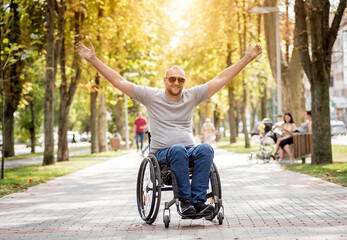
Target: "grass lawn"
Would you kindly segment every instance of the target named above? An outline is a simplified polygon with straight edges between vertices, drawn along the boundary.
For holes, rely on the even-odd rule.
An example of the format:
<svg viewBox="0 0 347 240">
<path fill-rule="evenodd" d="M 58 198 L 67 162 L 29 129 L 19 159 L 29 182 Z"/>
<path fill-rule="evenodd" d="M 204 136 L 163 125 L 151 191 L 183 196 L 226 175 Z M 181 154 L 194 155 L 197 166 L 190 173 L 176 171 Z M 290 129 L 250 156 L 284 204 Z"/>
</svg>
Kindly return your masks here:
<svg viewBox="0 0 347 240">
<path fill-rule="evenodd" d="M 49 181 L 57 177 L 62 176 L 101 162 L 107 161 L 109 157 L 116 157 L 120 156 L 125 153 L 121 151 L 109 151 L 109 152 L 94 154 L 87 154 L 72 156 L 69 161 L 58 162 L 54 165 L 45 166 L 41 166 L 41 164 L 17 167 L 13 168 L 5 169 L 5 178 L 0 180 L 0 197 L 13 193 L 23 191 L 32 186 Z"/>
<path fill-rule="evenodd" d="M 347 146 L 343 145 L 332 145 L 333 161 L 335 162 L 332 164 L 319 165 L 303 164 L 283 165 L 283 168 L 301 173 L 310 175 L 314 177 L 329 181 L 347 187 Z M 224 138 L 220 141 L 216 143 L 217 146 L 236 153 L 243 153 L 247 154 L 251 152 L 255 152 L 260 150 L 260 146 L 255 144 L 251 142 L 251 148 L 245 149 L 244 144 L 244 138 L 238 137 L 236 143 L 230 144 L 228 138 Z"/>
<path fill-rule="evenodd" d="M 338 184 L 347 187 L 347 162 L 336 162 L 332 164 L 317 165 L 305 164 L 298 164 L 288 165 L 284 166 L 286 169 L 310 175 L 314 177 L 318 178 Z"/>
<path fill-rule="evenodd" d="M 250 142 L 251 147 L 246 149 L 245 147 L 244 138 L 245 137 L 237 137 L 237 142 L 232 144 L 229 143 L 229 138 L 225 137 L 223 137 L 220 141 L 216 142 L 216 146 L 227 150 L 232 152 L 239 153 L 249 153 L 253 152 L 260 151 L 260 145 L 258 144 L 256 144 L 251 141 Z"/>
<path fill-rule="evenodd" d="M 286 169 L 306 174 L 328 181 L 347 187 L 347 146 L 343 145 L 332 145 L 333 164 L 316 165 L 306 164 L 298 164 L 288 165 L 284 166 Z"/>
<path fill-rule="evenodd" d="M 6 161 L 18 160 L 31 158 L 41 156 L 43 156 L 43 152 L 39 152 L 37 153 L 33 153 L 21 154 L 11 157 L 6 157 L 5 160 Z M 81 150 L 90 148 L 90 146 L 83 146 L 81 147 L 69 148 L 70 153 L 72 151 L 74 151 Z M 57 152 L 55 149 L 55 153 Z"/>
<path fill-rule="evenodd" d="M 347 146 L 345 145 L 332 145 L 333 161 L 335 162 L 339 161 L 346 162 L 347 160 Z"/>
</svg>

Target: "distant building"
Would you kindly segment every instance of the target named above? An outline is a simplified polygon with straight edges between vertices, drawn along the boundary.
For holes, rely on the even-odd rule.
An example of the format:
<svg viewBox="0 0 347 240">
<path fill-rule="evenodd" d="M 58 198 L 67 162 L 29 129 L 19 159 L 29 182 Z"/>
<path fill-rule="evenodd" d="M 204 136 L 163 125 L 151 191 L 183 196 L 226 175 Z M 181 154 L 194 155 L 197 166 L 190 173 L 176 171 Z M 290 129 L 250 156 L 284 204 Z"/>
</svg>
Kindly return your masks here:
<svg viewBox="0 0 347 240">
<path fill-rule="evenodd" d="M 341 22 L 340 29 L 333 47 L 332 58 L 331 70 L 330 77 L 330 85 L 329 94 L 330 92 L 331 119 L 341 120 L 347 123 L 347 18 L 346 14 L 344 14 Z"/>
</svg>

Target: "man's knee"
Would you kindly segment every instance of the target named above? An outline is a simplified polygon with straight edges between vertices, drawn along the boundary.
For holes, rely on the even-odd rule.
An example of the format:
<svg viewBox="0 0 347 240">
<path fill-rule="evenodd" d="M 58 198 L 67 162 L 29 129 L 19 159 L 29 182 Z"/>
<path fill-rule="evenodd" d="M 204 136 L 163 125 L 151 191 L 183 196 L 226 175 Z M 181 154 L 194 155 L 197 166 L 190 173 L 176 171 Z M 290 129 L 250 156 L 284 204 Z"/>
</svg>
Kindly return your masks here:
<svg viewBox="0 0 347 240">
<path fill-rule="evenodd" d="M 177 144 L 172 146 L 171 146 L 169 150 L 169 153 L 170 155 L 173 154 L 186 153 L 187 151 L 185 147 L 181 145 Z"/>
<path fill-rule="evenodd" d="M 182 163 L 187 162 L 188 157 L 187 153 L 187 149 L 184 146 L 176 144 L 176 145 L 171 146 L 169 149 L 167 157 L 170 164 L 171 165 L 175 163 Z"/>
<path fill-rule="evenodd" d="M 212 146 L 206 143 L 205 143 L 198 145 L 198 150 L 197 155 L 201 155 L 206 156 L 212 161 L 214 157 L 214 150 Z"/>
</svg>

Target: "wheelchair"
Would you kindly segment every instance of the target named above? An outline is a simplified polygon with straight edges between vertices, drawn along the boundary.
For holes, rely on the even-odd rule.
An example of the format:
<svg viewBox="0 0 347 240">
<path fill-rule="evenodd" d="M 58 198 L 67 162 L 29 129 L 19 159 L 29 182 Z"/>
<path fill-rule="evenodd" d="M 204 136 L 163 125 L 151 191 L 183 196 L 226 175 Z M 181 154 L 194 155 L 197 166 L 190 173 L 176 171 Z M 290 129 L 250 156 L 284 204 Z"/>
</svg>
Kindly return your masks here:
<svg viewBox="0 0 347 240">
<path fill-rule="evenodd" d="M 188 215 L 182 215 L 182 214 L 179 204 L 178 190 L 176 177 L 174 173 L 167 164 L 160 164 L 154 154 L 151 153 L 143 159 L 138 172 L 137 181 L 137 205 L 140 216 L 147 224 L 152 224 L 156 219 L 159 211 L 162 191 L 169 191 L 173 192 L 173 199 L 166 203 L 165 201 L 163 213 L 163 221 L 166 228 L 168 228 L 170 223 L 171 218 L 170 207 L 175 204 L 179 215 L 184 219 L 195 219 L 204 218 L 211 221 L 217 216 L 219 225 L 223 224 L 224 214 L 224 208 L 222 202 L 222 192 L 220 179 L 218 171 L 214 163 L 212 164 L 209 179 L 209 188 L 206 195 L 215 209 L 212 213 L 196 213 Z M 189 174 L 191 180 L 194 167 L 191 163 L 189 166 Z"/>
</svg>

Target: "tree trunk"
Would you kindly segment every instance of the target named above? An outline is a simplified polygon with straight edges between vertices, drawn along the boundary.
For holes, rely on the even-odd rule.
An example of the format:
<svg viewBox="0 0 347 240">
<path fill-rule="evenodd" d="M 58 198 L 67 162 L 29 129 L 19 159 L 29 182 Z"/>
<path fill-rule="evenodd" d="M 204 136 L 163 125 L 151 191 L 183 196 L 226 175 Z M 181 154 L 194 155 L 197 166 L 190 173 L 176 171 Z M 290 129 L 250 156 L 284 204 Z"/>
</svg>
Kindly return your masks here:
<svg viewBox="0 0 347 240">
<path fill-rule="evenodd" d="M 55 0 L 47 0 L 47 22 L 46 29 L 47 27 L 46 38 L 46 85 L 45 94 L 44 117 L 44 152 L 43 165 L 49 165 L 55 163 L 54 154 L 54 96 L 55 86 L 54 63 L 54 8 Z"/>
<path fill-rule="evenodd" d="M 241 76 L 242 80 L 242 102 L 240 110 L 242 123 L 243 125 L 243 129 L 245 144 L 245 148 L 250 148 L 250 143 L 248 133 L 246 115 L 247 94 L 247 90 L 246 85 L 244 72 L 243 71 Z M 245 0 L 243 0 L 242 3 L 242 15 L 243 25 L 243 29 L 241 32 L 241 21 L 238 13 L 239 44 L 240 48 L 240 56 L 241 58 L 245 55 L 246 51 L 246 44 L 247 38 L 246 40 L 247 28 L 247 20 L 245 12 Z"/>
<path fill-rule="evenodd" d="M 325 164 L 332 163 L 331 135 L 329 99 L 329 77 L 325 75 L 323 68 L 320 72 L 319 68 L 313 75 L 311 87 L 312 105 L 312 129 L 313 127 L 312 138 L 313 150 L 311 160 L 311 164 Z"/>
<path fill-rule="evenodd" d="M 246 86 L 243 86 L 243 102 L 241 106 L 241 118 L 243 126 L 243 131 L 245 139 L 245 148 L 250 148 L 250 143 L 248 133 L 246 117 L 246 112 L 245 108 L 246 108 L 247 97 Z"/>
<path fill-rule="evenodd" d="M 325 56 L 323 51 L 324 47 L 323 43 L 324 39 L 324 30 L 322 29 L 324 25 L 323 21 L 323 9 L 325 6 L 321 4 L 313 3 L 312 7 L 316 9 L 310 9 L 309 17 L 311 29 L 315 29 L 315 33 L 311 32 L 311 46 L 312 60 L 311 64 L 312 68 L 312 72 L 310 81 L 311 83 L 312 109 L 312 128 L 315 130 L 312 132 L 313 140 L 312 164 L 323 164 L 332 163 L 331 137 L 330 126 L 329 92 L 329 83 L 330 67 L 328 72 L 324 60 Z M 329 54 L 331 55 L 331 50 Z"/>
<path fill-rule="evenodd" d="M 236 105 L 235 106 L 235 111 L 236 115 L 235 119 L 236 133 L 237 135 L 236 136 L 240 135 L 239 134 L 239 130 L 240 114 L 240 109 L 239 104 L 240 106 L 240 101 L 237 101 Z"/>
<path fill-rule="evenodd" d="M 64 34 L 62 34 L 62 43 L 60 61 L 62 79 L 60 89 L 60 102 L 59 127 L 58 156 L 58 161 L 65 161 L 69 160 L 69 154 L 67 134 L 70 125 L 69 118 L 69 111 L 79 82 L 81 77 L 80 59 L 74 54 L 72 66 L 76 67 L 75 68 L 75 76 L 71 78 L 70 84 L 68 84 L 65 67 L 66 64 L 65 59 L 65 41 Z M 80 12 L 75 12 L 75 25 L 74 29 L 76 34 L 75 35 L 75 43 L 81 40 L 80 31 L 80 25 L 83 21 L 84 17 Z M 62 24 L 64 26 L 64 20 Z"/>
<path fill-rule="evenodd" d="M 70 106 L 68 103 L 68 92 L 67 92 L 65 87 L 64 86 L 60 86 L 60 103 L 59 114 L 58 135 L 58 145 L 57 160 L 58 162 L 63 161 L 68 161 L 69 159 L 69 150 L 68 146 L 67 131 L 68 133 L 70 123 L 69 122 L 69 112 Z"/>
<path fill-rule="evenodd" d="M 58 14 L 58 37 L 56 38 L 54 56 L 54 76 L 56 76 L 57 72 L 58 59 L 61 52 L 61 50 L 65 36 L 64 37 L 65 18 L 65 8 L 66 8 L 64 0 L 60 0 L 60 5 L 55 5 L 57 14 Z"/>
<path fill-rule="evenodd" d="M 29 128 L 30 137 L 31 141 L 31 153 L 35 153 L 35 146 L 36 142 L 35 133 L 35 112 L 34 108 L 35 104 L 35 100 L 30 100 L 29 103 L 30 110 L 31 116 L 31 126 Z"/>
<path fill-rule="evenodd" d="M 262 96 L 260 102 L 261 100 L 261 107 L 260 114 L 261 120 L 267 117 L 268 117 L 267 114 L 267 79 L 264 79 L 262 87 L 263 89 L 262 93 L 261 91 Z"/>
<path fill-rule="evenodd" d="M 104 93 L 100 93 L 102 94 L 99 94 L 99 99 L 98 118 L 98 136 L 99 152 L 106 152 L 107 150 L 107 140 L 106 136 L 107 128 L 107 114 L 106 101 L 106 97 Z"/>
<path fill-rule="evenodd" d="M 287 67 L 283 68 L 282 81 L 282 92 L 283 112 L 289 112 L 292 114 L 294 122 L 299 125 L 305 121 L 306 100 L 305 95 L 305 88 L 303 82 L 303 72 L 300 61 L 300 56 L 298 50 L 294 48 L 291 58 L 290 63 Z M 295 38 L 294 43 L 295 47 L 297 41 Z"/>
<path fill-rule="evenodd" d="M 249 104 L 251 105 L 251 120 L 250 129 L 253 129 L 255 124 L 255 118 L 257 111 L 259 103 L 260 102 L 255 102 L 257 103 L 252 104 L 254 103 Z"/>
<path fill-rule="evenodd" d="M 310 83 L 311 81 L 312 111 L 312 126 L 313 130 L 312 134 L 313 144 L 313 148 L 311 164 L 325 164 L 332 163 L 331 135 L 329 99 L 329 90 L 331 58 L 331 50 L 327 49 L 323 42 L 329 37 L 325 33 L 324 24 L 324 20 L 329 20 L 329 15 L 324 19 L 324 8 L 325 8 L 324 4 L 315 2 L 310 9 L 309 17 L 311 29 L 315 29 L 315 32 L 311 31 L 310 33 L 311 37 L 312 69 Z M 346 6 L 346 0 L 344 0 L 344 9 Z M 325 57 L 329 57 L 328 61 L 326 61 Z"/>
<path fill-rule="evenodd" d="M 3 110 L 4 112 L 4 137 L 7 139 L 4 143 L 4 156 L 7 157 L 14 156 L 14 118 L 13 114 L 17 109 L 22 94 L 23 82 L 19 75 L 21 74 L 22 68 L 23 63 L 19 60 L 6 68 L 5 73 L 5 78 L 4 85 L 5 105 Z M 8 38 L 11 43 L 17 43 L 20 45 L 20 14 L 18 11 L 18 3 L 12 0 L 10 3 L 10 11 L 13 15 L 10 23 L 9 30 Z M 11 54 L 15 54 L 18 52 L 14 52 Z"/>
<path fill-rule="evenodd" d="M 55 51 L 55 54 L 60 54 L 61 84 L 59 88 L 60 98 L 59 116 L 58 133 L 58 142 L 57 161 L 65 161 L 69 160 L 69 152 L 68 145 L 67 132 L 69 128 L 69 110 L 70 106 L 68 104 L 67 81 L 66 73 L 65 40 L 64 29 L 65 21 L 64 16 L 65 10 L 65 6 L 63 1 L 61 1 L 61 4 L 58 10 L 58 15 L 59 17 L 58 24 L 59 40 L 56 42 L 60 41 L 61 45 L 60 48 L 60 52 Z M 55 62 L 59 59 L 55 56 Z M 57 67 L 55 67 L 55 72 L 56 74 Z"/>
<path fill-rule="evenodd" d="M 214 108 L 213 115 L 214 125 L 216 130 L 218 131 L 220 128 L 220 111 L 217 104 L 212 103 L 214 102 L 211 103 L 214 104 L 214 105 L 213 110 Z"/>
<path fill-rule="evenodd" d="M 257 76 L 258 79 L 260 84 L 259 84 L 262 90 L 258 92 L 261 94 L 260 101 L 260 116 L 261 120 L 267 117 L 267 81 L 268 81 L 267 77 L 263 76 L 262 74 L 258 73 Z M 260 42 L 261 40 L 261 14 L 258 14 L 257 19 L 257 41 Z M 258 58 L 256 59 L 257 63 L 259 61 Z M 253 129 L 253 125 L 252 128 L 250 129 Z"/>
<path fill-rule="evenodd" d="M 91 95 L 91 101 L 90 108 L 91 114 L 90 118 L 91 138 L 91 153 L 98 153 L 98 140 L 97 121 L 97 108 L 96 110 L 97 104 L 97 99 L 98 91 L 99 79 L 100 77 L 98 73 L 97 74 L 95 78 L 95 83 L 92 90 Z"/>
<path fill-rule="evenodd" d="M 65 41 L 63 37 L 61 52 L 60 51 L 61 84 L 59 88 L 60 96 L 59 118 L 58 131 L 58 146 L 57 161 L 65 161 L 69 160 L 69 152 L 68 145 L 67 132 L 69 128 L 70 123 L 69 122 L 69 108 L 70 110 L 69 99 L 68 86 L 65 66 L 66 68 L 65 49 Z"/>
<path fill-rule="evenodd" d="M 228 87 L 229 105 L 229 119 L 230 137 L 230 143 L 234 143 L 236 142 L 237 130 L 235 114 L 234 101 L 235 101 L 234 96 L 234 91 L 233 87 Z"/>
<path fill-rule="evenodd" d="M 201 132 L 202 126 L 206 118 L 203 113 L 200 107 L 198 111 L 199 120 L 197 122 L 197 126 L 198 130 L 199 131 L 195 132 L 201 136 Z M 200 138 L 201 140 L 201 137 Z"/>
<path fill-rule="evenodd" d="M 229 122 L 230 136 L 229 140 L 231 144 L 236 142 L 236 138 L 237 134 L 235 123 L 235 115 L 234 100 L 235 102 L 234 93 L 234 89 L 232 85 L 229 85 L 228 88 L 229 108 Z M 227 52 L 226 67 L 228 67 L 232 65 L 232 54 L 235 49 L 232 49 L 231 42 L 227 43 Z"/>
<path fill-rule="evenodd" d="M 69 129 L 69 110 L 70 110 L 68 86 L 65 67 L 65 42 L 63 39 L 63 45 L 61 49 L 60 59 L 61 75 L 61 84 L 59 89 L 60 93 L 60 103 L 59 114 L 58 137 L 58 148 L 57 161 L 65 161 L 69 160 L 69 153 L 68 144 L 67 133 Z"/>
<path fill-rule="evenodd" d="M 122 137 L 122 138 L 125 137 L 125 127 L 123 109 L 124 103 L 123 98 L 124 100 L 124 96 L 123 94 L 119 94 L 118 96 L 117 94 L 117 99 L 118 99 L 114 109 L 115 120 L 116 130 Z"/>
<path fill-rule="evenodd" d="M 4 114 L 5 120 L 4 118 L 4 123 L 5 129 L 4 133 L 6 140 L 4 143 L 4 155 L 5 157 L 9 157 L 14 156 L 14 122 L 13 111 L 7 107 L 7 103 L 5 103 L 6 105 L 4 109 L 5 113 Z"/>
<path fill-rule="evenodd" d="M 286 64 L 283 64 L 283 59 L 281 56 L 281 91 L 283 108 L 283 113 L 287 112 L 291 113 L 296 123 L 301 123 L 304 121 L 305 105 L 306 100 L 305 97 L 305 88 L 303 82 L 303 72 L 299 58 L 299 54 L 298 50 L 295 46 L 297 45 L 297 39 L 295 36 L 294 41 L 294 46 L 291 58 Z M 264 25 L 266 40 L 266 46 L 273 77 L 277 80 L 276 53 L 276 48 L 272 46 L 276 46 L 276 26 L 275 28 L 276 20 L 275 13 L 271 13 L 269 14 L 264 14 Z M 266 7 L 272 7 L 277 5 L 277 0 L 265 0 L 264 5 Z"/>
</svg>

